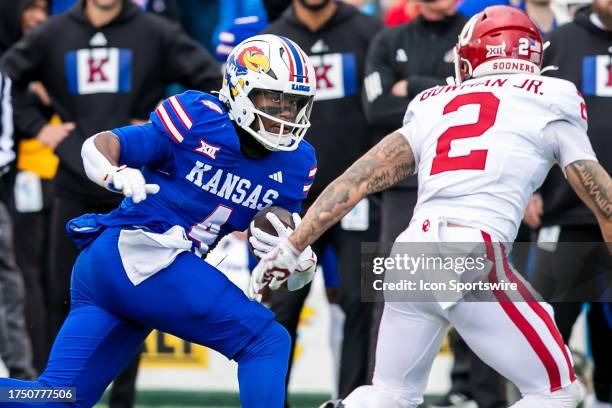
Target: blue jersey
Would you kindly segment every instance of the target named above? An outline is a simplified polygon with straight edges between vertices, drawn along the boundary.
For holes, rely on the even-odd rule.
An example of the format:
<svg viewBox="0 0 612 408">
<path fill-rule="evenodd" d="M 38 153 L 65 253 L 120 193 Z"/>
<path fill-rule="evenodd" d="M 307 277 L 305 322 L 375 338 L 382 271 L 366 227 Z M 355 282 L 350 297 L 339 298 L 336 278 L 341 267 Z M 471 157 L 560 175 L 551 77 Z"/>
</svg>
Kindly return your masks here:
<svg viewBox="0 0 612 408">
<path fill-rule="evenodd" d="M 150 116 L 151 124 L 118 128 L 111 131 L 119 137 L 121 149 L 120 164 L 141 169 L 146 181 L 161 186 L 158 194 L 148 195 L 146 201 L 135 204 L 127 197 L 117 210 L 102 216 L 95 216 L 95 224 L 106 226 L 134 225 L 146 227 L 156 232 L 162 232 L 175 225 L 183 226 L 192 242 L 202 244 L 202 249 L 213 246 L 222 237 L 230 232 L 245 230 L 253 217 L 259 210 L 273 205 L 282 207 L 291 212 L 299 212 L 316 173 L 316 160 L 313 147 L 303 140 L 296 150 L 289 152 L 275 151 L 258 160 L 249 159 L 242 154 L 238 136 L 223 104 L 214 96 L 196 91 L 189 91 L 167 98 Z M 69 230 L 73 236 L 83 223 L 77 220 Z"/>
</svg>

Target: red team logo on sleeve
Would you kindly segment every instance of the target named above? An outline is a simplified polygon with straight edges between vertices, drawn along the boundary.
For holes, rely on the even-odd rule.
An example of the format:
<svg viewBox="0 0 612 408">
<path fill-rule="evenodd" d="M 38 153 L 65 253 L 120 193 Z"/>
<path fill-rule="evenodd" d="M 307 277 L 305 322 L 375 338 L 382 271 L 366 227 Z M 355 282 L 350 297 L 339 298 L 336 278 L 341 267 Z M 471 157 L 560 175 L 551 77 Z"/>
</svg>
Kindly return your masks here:
<svg viewBox="0 0 612 408">
<path fill-rule="evenodd" d="M 430 221 L 427 219 L 423 222 L 422 227 L 423 232 L 428 232 L 428 231 L 430 228 Z"/>
<path fill-rule="evenodd" d="M 586 103 L 584 102 L 583 95 L 579 92 L 577 92 L 577 93 L 580 98 L 580 118 L 586 121 L 588 120 L 587 109 Z"/>
</svg>

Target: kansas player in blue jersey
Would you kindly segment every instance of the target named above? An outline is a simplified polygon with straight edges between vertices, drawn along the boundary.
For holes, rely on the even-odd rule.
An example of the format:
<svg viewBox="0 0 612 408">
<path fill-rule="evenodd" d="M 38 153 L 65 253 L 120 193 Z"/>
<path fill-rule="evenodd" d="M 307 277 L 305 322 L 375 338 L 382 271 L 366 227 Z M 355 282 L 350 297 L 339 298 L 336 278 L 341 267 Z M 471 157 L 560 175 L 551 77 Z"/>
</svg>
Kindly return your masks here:
<svg viewBox="0 0 612 408">
<path fill-rule="evenodd" d="M 151 115 L 149 124 L 115 129 L 95 135 L 84 143 L 82 154 L 87 175 L 94 182 L 126 196 L 120 207 L 108 214 L 87 214 L 71 221 L 66 228 L 82 251 L 73 268 L 71 291 L 71 311 L 55 341 L 46 369 L 37 381 L 29 382 L 0 378 L 0 388 L 76 387 L 76 402 L 51 406 L 92 407 L 110 382 L 135 353 L 153 328 L 217 350 L 238 363 L 238 376 L 242 406 L 252 408 L 283 408 L 285 378 L 290 345 L 289 336 L 263 305 L 250 300 L 218 270 L 200 258 L 226 234 L 246 229 L 256 212 L 273 204 L 298 213 L 316 172 L 315 150 L 302 139 L 308 127 L 315 88 L 315 71 L 302 50 L 289 39 L 265 34 L 242 42 L 229 57 L 220 98 L 192 90 L 163 101 Z M 279 238 L 255 230 L 253 245 L 262 253 L 271 249 Z M 304 276 L 312 274 L 317 259 L 309 248 L 301 254 Z M 45 406 L 49 404 L 19 402 L 15 406 Z M 275 219 L 279 235 L 288 234 Z M 299 279 L 293 282 L 293 288 L 303 285 Z"/>
</svg>

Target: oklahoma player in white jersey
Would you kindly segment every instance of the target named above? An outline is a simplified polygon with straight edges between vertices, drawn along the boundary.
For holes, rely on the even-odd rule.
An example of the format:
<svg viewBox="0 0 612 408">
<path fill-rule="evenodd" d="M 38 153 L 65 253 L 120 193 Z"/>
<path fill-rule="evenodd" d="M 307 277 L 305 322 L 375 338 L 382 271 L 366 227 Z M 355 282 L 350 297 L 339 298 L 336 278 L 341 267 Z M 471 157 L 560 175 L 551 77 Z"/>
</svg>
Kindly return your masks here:
<svg viewBox="0 0 612 408">
<path fill-rule="evenodd" d="M 576 407 L 582 391 L 575 378 L 571 359 L 553 320 L 552 309 L 547 303 L 535 301 L 509 264 L 505 246 L 500 243 L 513 241 L 530 195 L 541 184 L 552 164 L 559 163 L 575 191 L 597 217 L 606 242 L 612 241 L 612 181 L 604 169 L 598 164 L 586 134 L 586 107 L 575 87 L 567 81 L 540 76 L 543 46 L 538 29 L 524 13 L 512 7 L 498 6 L 485 9 L 466 24 L 456 48 L 457 85 L 432 88 L 415 97 L 408 107 L 403 127 L 385 138 L 330 185 L 310 208 L 298 228 L 261 262 L 253 273 L 250 291 L 254 298 L 264 284 L 276 289 L 295 269 L 299 253 L 342 217 L 366 195 L 385 189 L 418 170 L 419 176 L 419 198 L 411 224 L 395 242 L 484 242 L 490 261 L 489 280 L 517 282 L 522 302 L 512 302 L 504 291 L 494 291 L 497 302 L 460 302 L 452 304 L 405 302 L 386 302 L 379 333 L 373 385 L 358 388 L 343 401 L 329 402 L 323 407 L 368 408 L 414 408 L 421 402 L 430 368 L 448 329 L 452 324 L 478 356 L 518 386 L 523 396 L 513 407 L 554 408 Z"/>
</svg>

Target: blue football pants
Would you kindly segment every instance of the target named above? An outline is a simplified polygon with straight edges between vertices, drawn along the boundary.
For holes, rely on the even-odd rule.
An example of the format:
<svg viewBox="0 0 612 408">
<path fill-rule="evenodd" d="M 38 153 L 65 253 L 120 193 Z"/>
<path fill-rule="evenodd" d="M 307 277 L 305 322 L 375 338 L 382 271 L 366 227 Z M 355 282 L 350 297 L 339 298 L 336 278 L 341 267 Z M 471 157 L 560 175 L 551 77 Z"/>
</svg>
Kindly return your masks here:
<svg viewBox="0 0 612 408">
<path fill-rule="evenodd" d="M 108 385 L 135 354 L 153 328 L 216 350 L 238 363 L 238 376 L 242 406 L 249 408 L 281 408 L 284 404 L 284 389 L 291 340 L 284 328 L 273 320 L 273 314 L 259 303 L 251 301 L 217 269 L 190 253 L 181 253 L 171 265 L 136 286 L 130 282 L 122 265 L 117 245 L 120 228 L 111 228 L 106 230 L 80 254 L 73 269 L 71 289 L 71 310 L 54 343 L 46 368 L 37 381 L 23 381 L 0 378 L 0 387 L 27 388 L 76 387 L 76 403 L 0 403 L 0 406 L 29 407 L 91 407 L 97 402 Z"/>
</svg>

